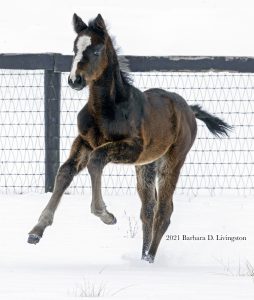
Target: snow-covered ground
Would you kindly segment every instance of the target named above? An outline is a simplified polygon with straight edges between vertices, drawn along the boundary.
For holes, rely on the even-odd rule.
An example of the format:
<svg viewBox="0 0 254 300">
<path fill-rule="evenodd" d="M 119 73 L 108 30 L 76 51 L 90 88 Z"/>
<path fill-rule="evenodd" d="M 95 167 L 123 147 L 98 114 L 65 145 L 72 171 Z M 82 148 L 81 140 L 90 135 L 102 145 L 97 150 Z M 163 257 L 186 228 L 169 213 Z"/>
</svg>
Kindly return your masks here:
<svg viewBox="0 0 254 300">
<path fill-rule="evenodd" d="M 39 244 L 35 246 L 26 243 L 27 235 L 49 198 L 50 194 L 27 194 L 25 195 L 0 195 L 0 299 L 6 300 L 55 299 L 79 299 L 85 292 L 102 290 L 105 299 L 173 299 L 191 299 L 200 300 L 217 299 L 225 300 L 254 299 L 254 277 L 250 276 L 251 270 L 250 263 L 254 268 L 254 236 L 253 217 L 254 203 L 252 198 L 221 197 L 211 198 L 203 196 L 192 198 L 177 196 L 174 201 L 175 207 L 170 228 L 166 234 L 180 235 L 180 240 L 167 240 L 165 235 L 162 241 L 154 265 L 140 260 L 142 238 L 139 217 L 140 202 L 136 196 L 105 197 L 108 208 L 119 219 L 115 226 L 107 226 L 89 212 L 91 194 L 76 196 L 65 195 L 57 212 L 53 226 L 47 229 Z M 247 239 L 232 242 L 228 240 L 206 241 L 199 240 L 191 241 L 182 240 L 182 235 L 201 237 L 216 234 L 231 237 L 239 236 Z M 131 238 L 132 228 L 138 226 L 135 237 Z"/>
<path fill-rule="evenodd" d="M 254 299 L 254 253 L 253 198 L 227 196 L 210 198 L 200 195 L 196 198 L 177 195 L 171 226 L 166 234 L 179 237 L 180 240 L 167 240 L 165 235 L 162 241 L 154 264 L 149 264 L 140 260 L 142 239 L 139 217 L 140 203 L 136 195 L 130 196 L 105 196 L 108 207 L 118 218 L 118 223 L 114 226 L 106 226 L 90 213 L 90 194 L 82 195 L 65 195 L 57 213 L 52 227 L 46 230 L 45 235 L 37 246 L 26 244 L 27 234 L 37 220 L 50 195 L 38 194 L 26 194 L 24 195 L 0 195 L 0 300 L 40 300 L 78 299 L 86 293 L 96 294 L 100 289 L 105 298 L 122 299 L 150 299 L 241 300 Z M 254 41 L 251 37 L 250 32 L 254 26 L 253 9 L 253 0 L 244 0 L 240 2 L 236 0 L 168 0 L 150 1 L 146 0 L 134 1 L 103 0 L 91 1 L 77 0 L 73 1 L 49 0 L 38 1 L 26 0 L 13 0 L 1 2 L 0 19 L 1 53 L 12 52 L 55 52 L 71 54 L 74 37 L 71 21 L 74 11 L 87 21 L 101 12 L 124 55 L 231 55 L 254 56 Z M 187 241 L 182 239 L 183 235 L 202 237 L 218 235 L 232 237 L 239 236 L 247 239 L 232 242 L 228 240 L 203 240 Z"/>
</svg>

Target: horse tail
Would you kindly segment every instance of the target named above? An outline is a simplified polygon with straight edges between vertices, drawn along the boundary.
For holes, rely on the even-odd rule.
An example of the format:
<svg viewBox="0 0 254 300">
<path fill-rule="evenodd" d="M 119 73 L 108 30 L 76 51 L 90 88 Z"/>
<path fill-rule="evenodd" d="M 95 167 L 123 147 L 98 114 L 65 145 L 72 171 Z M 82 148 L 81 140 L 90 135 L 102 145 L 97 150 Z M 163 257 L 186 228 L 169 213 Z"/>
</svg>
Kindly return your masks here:
<svg viewBox="0 0 254 300">
<path fill-rule="evenodd" d="M 233 127 L 228 124 L 219 118 L 215 116 L 212 115 L 204 110 L 202 110 L 201 106 L 197 105 L 190 105 L 190 107 L 194 113 L 196 118 L 204 122 L 208 128 L 211 133 L 218 137 L 227 136 L 228 136 L 228 131 L 232 130 Z"/>
</svg>

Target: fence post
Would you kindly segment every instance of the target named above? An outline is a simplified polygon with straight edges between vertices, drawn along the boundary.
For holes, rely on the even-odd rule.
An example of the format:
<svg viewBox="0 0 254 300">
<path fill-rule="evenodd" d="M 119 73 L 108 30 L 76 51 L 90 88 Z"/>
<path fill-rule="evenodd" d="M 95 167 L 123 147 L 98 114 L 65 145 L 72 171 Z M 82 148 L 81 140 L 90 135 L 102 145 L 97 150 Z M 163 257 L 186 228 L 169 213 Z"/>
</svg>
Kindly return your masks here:
<svg viewBox="0 0 254 300">
<path fill-rule="evenodd" d="M 45 192 L 52 192 L 54 187 L 54 181 L 59 167 L 60 161 L 60 110 L 61 88 L 61 73 L 54 72 L 53 70 L 44 70 L 44 108 L 45 130 Z"/>
</svg>

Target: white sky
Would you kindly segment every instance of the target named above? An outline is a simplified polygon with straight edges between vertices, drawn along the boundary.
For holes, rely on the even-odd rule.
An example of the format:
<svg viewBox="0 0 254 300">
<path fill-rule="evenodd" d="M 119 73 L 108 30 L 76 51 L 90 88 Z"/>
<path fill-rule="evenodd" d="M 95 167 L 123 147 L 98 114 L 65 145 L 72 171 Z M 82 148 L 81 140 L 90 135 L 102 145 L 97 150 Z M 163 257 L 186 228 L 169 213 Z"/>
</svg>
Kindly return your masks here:
<svg viewBox="0 0 254 300">
<path fill-rule="evenodd" d="M 9 52 L 25 52 L 29 53 L 36 52 L 56 52 L 68 54 L 72 54 L 72 46 L 75 35 L 73 31 L 71 22 L 74 11 L 86 21 L 101 13 L 110 28 L 110 33 L 116 37 L 117 45 L 121 46 L 121 54 L 150 55 L 231 55 L 254 56 L 254 42 L 252 36 L 254 25 L 254 0 L 151 0 L 129 1 L 113 0 L 74 0 L 70 1 L 58 0 L 2 0 L 0 14 L 0 52 L 4 53 Z"/>
</svg>

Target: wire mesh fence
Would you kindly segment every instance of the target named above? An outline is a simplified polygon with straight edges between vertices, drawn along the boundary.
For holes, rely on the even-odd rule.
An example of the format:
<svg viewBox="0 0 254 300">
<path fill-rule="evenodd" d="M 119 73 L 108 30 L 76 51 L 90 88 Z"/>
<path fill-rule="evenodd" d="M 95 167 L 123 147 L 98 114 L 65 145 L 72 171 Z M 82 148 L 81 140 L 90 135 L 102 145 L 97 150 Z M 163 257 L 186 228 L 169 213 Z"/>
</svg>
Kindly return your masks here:
<svg viewBox="0 0 254 300">
<path fill-rule="evenodd" d="M 197 138 L 182 170 L 176 192 L 190 195 L 202 193 L 216 194 L 229 193 L 244 195 L 254 194 L 254 170 L 253 166 L 254 158 L 253 134 L 254 122 L 253 116 L 254 112 L 254 73 L 222 73 L 208 72 L 204 73 L 186 72 L 150 72 L 148 73 L 132 73 L 134 84 L 142 90 L 154 87 L 158 87 L 179 93 L 191 104 L 198 103 L 206 110 L 222 118 L 235 127 L 228 138 L 220 139 L 213 137 L 204 124 L 198 121 L 198 131 Z M 10 193 L 44 192 L 45 172 L 44 119 L 44 71 L 38 71 L 0 70 L 0 136 L 1 140 L 0 153 L 1 158 L 0 171 L 0 192 Z M 76 118 L 79 110 L 85 105 L 88 95 L 87 89 L 80 92 L 72 90 L 67 83 L 67 73 L 62 73 L 61 96 L 60 149 L 60 162 L 64 162 L 68 156 L 72 141 L 77 134 Z M 134 193 L 136 184 L 134 166 L 118 165 L 109 164 L 105 169 L 103 175 L 103 188 L 106 193 Z M 69 193 L 82 193 L 90 188 L 90 180 L 86 170 L 76 177 L 67 191 Z"/>
<path fill-rule="evenodd" d="M 0 192 L 10 193 L 14 193 L 35 192 L 33 191 L 43 192 L 44 188 L 44 170 L 45 172 L 44 151 L 44 84 L 43 71 L 5 70 L 1 69 L 0 72 L 0 158 Z"/>
</svg>

